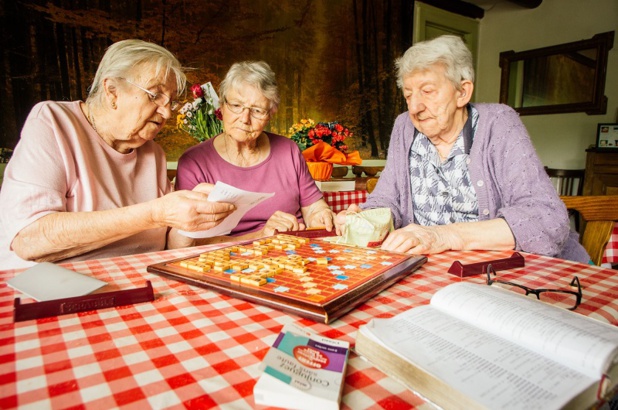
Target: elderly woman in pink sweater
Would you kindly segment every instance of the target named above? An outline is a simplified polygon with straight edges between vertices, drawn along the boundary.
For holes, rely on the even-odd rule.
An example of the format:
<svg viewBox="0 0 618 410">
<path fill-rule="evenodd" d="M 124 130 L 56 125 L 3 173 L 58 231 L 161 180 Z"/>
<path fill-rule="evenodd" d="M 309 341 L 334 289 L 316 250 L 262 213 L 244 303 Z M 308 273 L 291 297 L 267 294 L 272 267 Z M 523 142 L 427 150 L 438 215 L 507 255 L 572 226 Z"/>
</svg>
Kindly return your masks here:
<svg viewBox="0 0 618 410">
<path fill-rule="evenodd" d="M 32 110 L 22 130 L 21 138 L 7 167 L 0 196 L 0 269 L 27 267 L 34 262 L 80 260 L 160 250 L 180 245 L 178 230 L 204 230 L 215 226 L 235 208 L 231 204 L 211 203 L 206 200 L 212 186 L 205 184 L 190 190 L 172 192 L 166 172 L 165 153 L 153 140 L 176 107 L 175 98 L 184 88 L 186 80 L 180 63 L 169 51 L 157 45 L 138 40 L 125 40 L 114 44 L 107 50 L 98 68 L 87 101 L 58 102 L 48 101 L 37 104 Z"/>
<path fill-rule="evenodd" d="M 432 40 L 415 44 L 397 61 L 399 86 L 402 90 L 409 110 L 396 119 L 389 146 L 386 164 L 375 189 L 361 209 L 390 207 L 396 230 L 389 235 L 382 245 L 383 249 L 420 254 L 438 253 L 449 250 L 516 250 L 558 257 L 587 263 L 591 259 L 579 243 L 577 234 L 570 231 L 567 211 L 552 185 L 516 112 L 507 106 L 496 104 L 471 104 L 474 76 L 472 55 L 460 38 L 455 36 L 443 36 Z M 345 228 L 345 213 L 361 210 L 356 205 L 338 215 L 336 221 L 338 232 Z"/>
</svg>

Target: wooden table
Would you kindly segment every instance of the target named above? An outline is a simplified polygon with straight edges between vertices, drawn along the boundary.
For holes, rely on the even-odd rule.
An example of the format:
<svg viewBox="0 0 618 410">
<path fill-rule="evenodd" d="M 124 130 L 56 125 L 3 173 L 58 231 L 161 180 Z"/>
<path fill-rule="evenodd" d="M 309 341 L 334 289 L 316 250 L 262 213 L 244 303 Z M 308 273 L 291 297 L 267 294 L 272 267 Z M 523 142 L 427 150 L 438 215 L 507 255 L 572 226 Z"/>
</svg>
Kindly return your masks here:
<svg viewBox="0 0 618 410">
<path fill-rule="evenodd" d="M 330 325 L 318 323 L 157 276 L 146 271 L 148 265 L 175 258 L 190 256 L 210 247 L 194 248 L 64 264 L 68 268 L 107 281 L 114 288 L 125 289 L 143 287 L 146 280 L 153 281 L 156 301 L 57 317 L 13 323 L 12 315 L 15 292 L 3 282 L 15 275 L 14 270 L 0 273 L 0 408 L 168 408 L 172 409 L 203 408 L 254 409 L 252 389 L 260 373 L 258 366 L 285 323 L 296 322 L 328 337 L 354 341 L 358 327 L 375 317 L 388 317 L 426 303 L 437 290 L 461 279 L 446 272 L 455 259 L 465 264 L 510 256 L 512 252 L 450 252 L 432 256 L 422 268 Z M 584 290 L 582 303 L 575 312 L 618 325 L 618 276 L 615 271 L 551 258 L 525 254 L 527 267 L 498 272 L 499 279 L 512 280 L 533 287 L 566 287 L 573 276 L 578 275 Z M 355 355 L 350 354 L 341 409 L 383 408 L 388 409 L 430 408 L 420 398 Z M 484 284 L 485 277 L 475 276 L 464 280 Z"/>
</svg>

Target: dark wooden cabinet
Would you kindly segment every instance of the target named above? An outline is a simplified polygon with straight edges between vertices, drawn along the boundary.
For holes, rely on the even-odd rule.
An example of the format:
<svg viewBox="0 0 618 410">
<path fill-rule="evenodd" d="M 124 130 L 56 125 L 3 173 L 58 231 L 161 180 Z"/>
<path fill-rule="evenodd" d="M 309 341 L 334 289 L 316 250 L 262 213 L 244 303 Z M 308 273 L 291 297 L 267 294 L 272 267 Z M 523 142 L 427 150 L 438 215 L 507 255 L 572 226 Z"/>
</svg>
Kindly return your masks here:
<svg viewBox="0 0 618 410">
<path fill-rule="evenodd" d="M 587 154 L 585 176 L 583 188 L 583 195 L 618 195 L 618 149 L 614 150 L 600 150 L 596 148 L 590 148 L 586 150 Z"/>
</svg>

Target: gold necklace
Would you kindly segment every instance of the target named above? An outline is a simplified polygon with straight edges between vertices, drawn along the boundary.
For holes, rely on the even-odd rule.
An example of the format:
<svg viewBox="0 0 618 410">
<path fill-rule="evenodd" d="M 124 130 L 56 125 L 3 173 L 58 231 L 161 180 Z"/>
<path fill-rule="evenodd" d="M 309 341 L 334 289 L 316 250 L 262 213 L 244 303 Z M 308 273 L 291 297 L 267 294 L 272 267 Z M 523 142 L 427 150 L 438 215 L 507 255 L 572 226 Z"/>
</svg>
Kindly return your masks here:
<svg viewBox="0 0 618 410">
<path fill-rule="evenodd" d="M 88 107 L 88 114 L 87 118 L 90 124 L 96 133 L 99 134 L 98 130 L 97 129 L 96 124 L 92 115 L 92 110 L 89 104 Z"/>
</svg>

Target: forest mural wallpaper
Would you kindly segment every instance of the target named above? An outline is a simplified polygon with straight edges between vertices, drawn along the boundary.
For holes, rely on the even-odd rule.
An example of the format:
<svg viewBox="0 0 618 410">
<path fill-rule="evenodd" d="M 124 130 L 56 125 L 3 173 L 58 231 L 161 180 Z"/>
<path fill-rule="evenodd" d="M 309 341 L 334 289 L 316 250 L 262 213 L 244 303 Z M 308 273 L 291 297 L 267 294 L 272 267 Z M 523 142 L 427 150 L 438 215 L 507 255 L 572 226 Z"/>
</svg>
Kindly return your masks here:
<svg viewBox="0 0 618 410">
<path fill-rule="evenodd" d="M 392 125 L 397 114 L 405 110 L 404 101 L 396 87 L 394 62 L 412 43 L 413 0 L 285 0 L 277 1 L 255 0 L 82 0 L 24 1 L 0 0 L 0 35 L 1 53 L 0 76 L 3 90 L 0 94 L 0 148 L 13 148 L 18 141 L 21 127 L 32 106 L 42 100 L 84 100 L 98 63 L 107 46 L 116 41 L 129 38 L 137 38 L 158 43 L 171 50 L 188 69 L 189 83 L 211 82 L 216 89 L 231 64 L 241 60 L 263 60 L 270 64 L 277 76 L 281 97 L 280 109 L 270 122 L 270 131 L 289 136 L 290 127 L 305 117 L 317 121 L 340 121 L 355 134 L 347 143 L 350 148 L 359 150 L 363 158 L 385 158 Z M 172 118 L 157 141 L 166 149 L 169 160 L 176 160 L 185 149 L 198 142 L 177 128 Z"/>
</svg>

